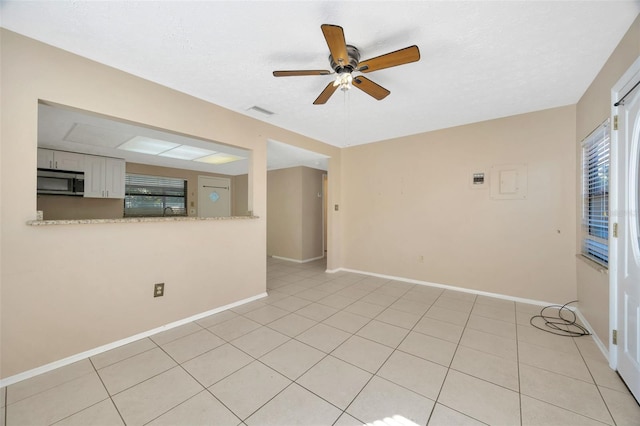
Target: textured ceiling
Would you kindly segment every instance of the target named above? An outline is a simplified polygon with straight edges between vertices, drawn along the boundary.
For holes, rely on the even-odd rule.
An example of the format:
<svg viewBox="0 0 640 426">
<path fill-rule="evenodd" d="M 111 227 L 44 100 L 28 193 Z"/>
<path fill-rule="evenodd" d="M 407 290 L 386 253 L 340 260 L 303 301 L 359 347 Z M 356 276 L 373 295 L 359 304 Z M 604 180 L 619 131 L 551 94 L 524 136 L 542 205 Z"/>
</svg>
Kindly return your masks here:
<svg viewBox="0 0 640 426">
<path fill-rule="evenodd" d="M 353 1 L 239 1 L 87 2 L 83 1 L 25 2 L 2 1 L 0 12 L 2 27 L 253 117 L 336 146 L 355 145 L 573 103 L 577 102 L 640 11 L 640 1 L 379 1 L 375 2 Z M 355 89 L 345 93 L 338 91 L 324 106 L 311 105 L 333 76 L 273 78 L 272 70 L 301 69 L 329 69 L 328 50 L 320 28 L 323 23 L 343 26 L 347 42 L 360 48 L 362 60 L 415 44 L 421 51 L 421 61 L 370 73 L 366 76 L 392 92 L 380 102 Z M 248 109 L 255 105 L 275 113 L 271 117 Z"/>
</svg>

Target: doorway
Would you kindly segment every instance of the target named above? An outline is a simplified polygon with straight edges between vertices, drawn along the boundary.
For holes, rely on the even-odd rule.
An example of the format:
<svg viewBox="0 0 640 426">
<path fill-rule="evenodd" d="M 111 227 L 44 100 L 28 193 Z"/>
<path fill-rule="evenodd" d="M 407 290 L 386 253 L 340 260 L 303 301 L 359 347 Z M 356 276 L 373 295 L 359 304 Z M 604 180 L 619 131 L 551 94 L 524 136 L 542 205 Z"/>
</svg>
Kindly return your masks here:
<svg viewBox="0 0 640 426">
<path fill-rule="evenodd" d="M 230 192 L 231 187 L 230 179 L 216 177 L 198 176 L 198 217 L 226 217 L 230 216 L 231 197 Z"/>
<path fill-rule="evenodd" d="M 610 275 L 611 285 L 611 329 L 615 331 L 611 348 L 611 366 L 616 369 L 629 388 L 636 399 L 640 401 L 640 214 L 640 86 L 640 57 L 621 79 L 614 89 L 614 131 L 617 116 L 617 130 L 614 134 L 612 164 L 612 217 L 613 237 L 611 241 L 613 252 Z"/>
</svg>

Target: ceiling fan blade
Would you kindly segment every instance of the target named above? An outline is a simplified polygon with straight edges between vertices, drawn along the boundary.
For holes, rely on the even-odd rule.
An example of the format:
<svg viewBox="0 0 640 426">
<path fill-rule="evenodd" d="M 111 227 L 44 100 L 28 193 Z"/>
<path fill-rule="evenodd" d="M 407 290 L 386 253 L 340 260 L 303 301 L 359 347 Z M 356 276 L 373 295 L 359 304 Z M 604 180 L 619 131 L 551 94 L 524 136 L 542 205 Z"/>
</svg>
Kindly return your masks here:
<svg viewBox="0 0 640 426">
<path fill-rule="evenodd" d="M 332 95 L 336 90 L 338 86 L 335 86 L 333 82 L 330 82 L 318 97 L 313 103 L 315 105 L 325 104 Z"/>
<path fill-rule="evenodd" d="M 362 76 L 358 76 L 353 79 L 353 86 L 358 88 L 376 99 L 381 100 L 390 94 L 390 91 L 368 79 Z"/>
<path fill-rule="evenodd" d="M 335 63 L 341 66 L 349 65 L 349 58 L 347 52 L 346 43 L 342 27 L 334 25 L 324 24 L 321 27 L 332 57 Z"/>
<path fill-rule="evenodd" d="M 331 74 L 331 71 L 323 70 L 288 70 L 286 71 L 274 71 L 273 74 L 276 77 L 303 76 L 327 75 Z"/>
<path fill-rule="evenodd" d="M 409 47 L 392 52 L 370 59 L 360 62 L 357 70 L 365 73 L 396 66 L 418 61 L 420 58 L 420 54 L 418 46 L 414 45 Z"/>
</svg>

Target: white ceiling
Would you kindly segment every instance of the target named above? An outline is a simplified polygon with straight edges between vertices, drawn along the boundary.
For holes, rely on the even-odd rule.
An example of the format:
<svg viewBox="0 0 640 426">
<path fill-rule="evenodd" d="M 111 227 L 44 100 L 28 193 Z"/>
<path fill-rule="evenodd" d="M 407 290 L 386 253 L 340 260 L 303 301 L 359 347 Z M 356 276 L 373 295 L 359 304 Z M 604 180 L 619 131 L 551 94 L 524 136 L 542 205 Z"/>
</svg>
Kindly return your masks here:
<svg viewBox="0 0 640 426">
<path fill-rule="evenodd" d="M 640 11 L 640 1 L 297 1 L 144 1 L 91 2 L 85 1 L 1 1 L 0 17 L 2 27 L 267 122 L 337 146 L 355 145 L 537 110 L 576 103 Z M 356 88 L 344 94 L 338 90 L 324 106 L 311 105 L 333 76 L 274 78 L 271 71 L 293 69 L 329 69 L 328 50 L 320 28 L 323 23 L 343 26 L 347 42 L 359 47 L 363 60 L 415 44 L 421 49 L 421 61 L 370 73 L 366 76 L 392 92 L 385 100 L 377 101 Z M 269 117 L 248 109 L 255 105 L 275 113 Z"/>
</svg>

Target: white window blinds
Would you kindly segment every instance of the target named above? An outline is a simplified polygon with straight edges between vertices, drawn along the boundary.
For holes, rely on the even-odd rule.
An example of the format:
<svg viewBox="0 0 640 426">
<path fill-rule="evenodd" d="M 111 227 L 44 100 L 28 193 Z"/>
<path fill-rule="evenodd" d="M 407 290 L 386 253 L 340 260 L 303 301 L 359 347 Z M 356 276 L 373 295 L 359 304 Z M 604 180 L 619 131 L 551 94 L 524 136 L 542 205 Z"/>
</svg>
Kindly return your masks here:
<svg viewBox="0 0 640 426">
<path fill-rule="evenodd" d="M 127 174 L 125 178 L 125 187 L 124 212 L 125 217 L 174 216 L 186 216 L 186 205 L 187 181 L 183 179 L 164 177 L 150 176 L 131 174 Z"/>
<path fill-rule="evenodd" d="M 608 248 L 609 208 L 609 181 L 610 159 L 610 132 L 609 119 L 595 130 L 582 142 L 583 162 L 583 235 L 582 254 L 605 266 L 608 265 L 609 252 Z"/>
</svg>

